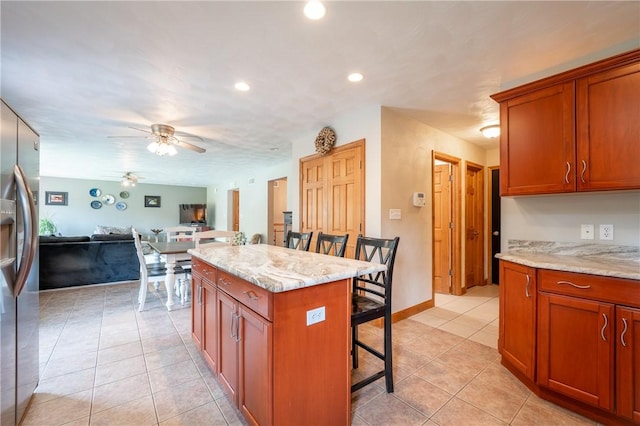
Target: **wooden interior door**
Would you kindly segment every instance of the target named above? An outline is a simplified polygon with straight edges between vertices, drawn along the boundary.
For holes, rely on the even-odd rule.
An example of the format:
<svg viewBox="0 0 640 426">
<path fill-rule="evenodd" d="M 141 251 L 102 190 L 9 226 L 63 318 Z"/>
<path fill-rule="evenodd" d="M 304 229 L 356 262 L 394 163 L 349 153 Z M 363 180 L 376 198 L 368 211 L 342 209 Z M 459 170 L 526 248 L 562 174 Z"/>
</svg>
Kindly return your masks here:
<svg viewBox="0 0 640 426">
<path fill-rule="evenodd" d="M 482 166 L 467 161 L 466 170 L 465 223 L 466 223 L 465 254 L 465 287 L 468 289 L 474 286 L 484 284 L 484 239 L 483 235 L 484 201 L 484 182 L 483 178 L 484 170 Z"/>
<path fill-rule="evenodd" d="M 264 243 L 277 246 L 284 246 L 285 235 L 284 234 L 284 214 L 283 212 L 287 210 L 287 179 L 285 178 L 269 181 L 269 198 L 268 202 L 269 206 L 269 217 L 267 241 Z"/>
<path fill-rule="evenodd" d="M 311 244 L 312 251 L 315 247 L 315 235 L 321 231 L 325 233 L 339 235 L 349 234 L 349 238 L 345 256 L 353 258 L 358 234 L 365 232 L 364 217 L 364 146 L 365 140 L 360 140 L 334 149 L 329 155 L 324 156 L 314 155 L 300 160 L 300 189 L 301 193 L 300 200 L 301 221 L 300 228 L 301 232 L 314 232 L 314 237 Z"/>
<path fill-rule="evenodd" d="M 238 191 L 237 189 L 232 191 L 232 195 L 233 201 L 232 200 L 233 211 L 233 215 L 232 230 L 234 231 L 238 231 L 240 230 L 239 223 L 239 215 L 240 217 L 239 208 L 239 202 L 240 198 L 239 189 Z"/>
<path fill-rule="evenodd" d="M 451 188 L 450 173 L 451 165 L 448 163 L 442 164 L 434 165 L 433 180 L 433 236 L 434 240 L 433 249 L 433 280 L 435 292 L 449 294 L 451 290 L 451 234 L 452 215 L 451 214 Z"/>
<path fill-rule="evenodd" d="M 339 235 L 349 234 L 345 256 L 353 259 L 358 234 L 362 231 L 363 206 L 362 163 L 362 154 L 359 146 L 333 154 L 329 160 L 329 168 L 330 178 L 328 184 L 327 210 L 328 212 L 326 232 L 330 234 Z"/>
</svg>

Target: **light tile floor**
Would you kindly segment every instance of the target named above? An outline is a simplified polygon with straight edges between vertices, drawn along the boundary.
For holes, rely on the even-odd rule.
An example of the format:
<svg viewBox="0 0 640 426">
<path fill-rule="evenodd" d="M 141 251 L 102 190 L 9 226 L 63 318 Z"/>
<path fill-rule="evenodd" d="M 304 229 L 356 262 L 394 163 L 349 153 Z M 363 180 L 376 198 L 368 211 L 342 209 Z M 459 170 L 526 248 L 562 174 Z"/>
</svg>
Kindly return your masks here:
<svg viewBox="0 0 640 426">
<path fill-rule="evenodd" d="M 227 399 L 193 345 L 190 334 L 190 309 L 188 305 L 168 313 L 163 305 L 164 293 L 150 290 L 145 311 L 141 313 L 136 310 L 137 284 L 131 283 L 41 293 L 41 317 L 40 342 L 41 380 L 22 425 L 242 425 L 247 424 Z M 499 355 L 494 347 L 497 336 L 497 301 L 495 288 L 480 288 L 462 297 L 436 295 L 436 308 L 394 324 L 394 358 L 395 394 L 386 394 L 382 380 L 362 389 L 352 395 L 352 425 L 551 425 L 560 424 L 583 425 L 595 423 L 537 398 L 499 364 Z M 381 341 L 381 329 L 365 326 L 359 335 L 374 344 Z M 378 367 L 373 360 L 361 354 L 360 368 L 353 375 L 360 375 Z"/>
</svg>

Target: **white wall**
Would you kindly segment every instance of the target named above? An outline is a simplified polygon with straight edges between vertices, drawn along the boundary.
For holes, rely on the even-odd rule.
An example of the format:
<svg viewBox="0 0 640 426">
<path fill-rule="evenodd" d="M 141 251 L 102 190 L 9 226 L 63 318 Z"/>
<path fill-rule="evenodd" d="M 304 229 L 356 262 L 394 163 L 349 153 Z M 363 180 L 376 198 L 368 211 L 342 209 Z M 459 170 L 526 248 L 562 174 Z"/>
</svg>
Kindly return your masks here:
<svg viewBox="0 0 640 426">
<path fill-rule="evenodd" d="M 381 106 L 373 106 L 360 110 L 351 112 L 327 125 L 334 129 L 337 139 L 336 146 L 341 146 L 365 138 L 365 229 L 368 236 L 381 237 L 381 174 L 380 170 L 381 158 Z M 289 206 L 293 214 L 293 229 L 298 231 L 300 222 L 299 209 L 300 202 L 299 173 L 299 159 L 316 153 L 314 143 L 320 128 L 308 132 L 293 140 L 292 155 L 292 174 L 288 180 Z"/>
<path fill-rule="evenodd" d="M 262 234 L 262 242 L 266 242 L 268 221 L 268 181 L 291 176 L 291 161 L 286 161 L 279 164 L 263 169 L 240 170 L 236 176 L 230 176 L 224 181 L 215 182 L 209 185 L 207 189 L 208 198 L 207 199 L 209 224 L 216 229 L 226 230 L 231 229 L 228 224 L 231 216 L 229 209 L 229 190 L 238 189 L 240 196 L 240 215 L 239 228 L 249 240 L 253 234 Z"/>
<path fill-rule="evenodd" d="M 544 241 L 574 242 L 636 246 L 640 246 L 640 191 L 621 191 L 619 192 L 598 192 L 526 197 L 502 197 L 501 204 L 502 235 L 501 244 L 506 249 L 508 239 L 520 239 Z M 598 224 L 614 224 L 614 241 L 599 241 Z M 595 240 L 580 240 L 580 224 L 595 224 Z"/>
<path fill-rule="evenodd" d="M 56 224 L 58 232 L 65 236 L 91 235 L 97 225 L 112 226 L 133 226 L 143 234 L 149 234 L 151 228 L 162 228 L 179 225 L 179 204 L 194 204 L 205 203 L 207 198 L 207 189 L 203 187 L 194 187 L 159 185 L 139 183 L 134 188 L 125 188 L 115 181 L 107 181 L 46 177 L 42 176 L 40 180 L 38 203 L 40 218 L 49 218 Z M 90 204 L 102 197 L 92 197 L 89 192 L 93 188 L 100 188 L 102 195 L 109 194 L 114 195 L 117 202 L 122 201 L 127 204 L 127 208 L 121 211 L 116 209 L 115 205 L 104 205 L 99 209 L 93 209 Z M 68 192 L 68 206 L 45 205 L 45 191 Z M 144 195 L 155 195 L 161 197 L 161 208 L 144 207 Z M 128 191 L 130 196 L 124 200 L 119 194 L 123 191 Z"/>
</svg>

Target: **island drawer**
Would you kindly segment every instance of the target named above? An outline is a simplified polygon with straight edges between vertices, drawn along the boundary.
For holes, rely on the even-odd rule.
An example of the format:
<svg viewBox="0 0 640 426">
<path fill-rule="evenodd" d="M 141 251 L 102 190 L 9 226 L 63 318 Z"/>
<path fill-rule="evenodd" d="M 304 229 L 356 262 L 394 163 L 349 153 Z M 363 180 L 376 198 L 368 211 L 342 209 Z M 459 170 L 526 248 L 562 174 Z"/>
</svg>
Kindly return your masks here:
<svg viewBox="0 0 640 426">
<path fill-rule="evenodd" d="M 248 307 L 268 320 L 272 321 L 272 293 L 247 281 L 219 269 L 216 282 L 218 288 L 228 294 L 242 304 Z"/>
<path fill-rule="evenodd" d="M 192 256 L 192 273 L 196 273 L 212 283 L 216 283 L 216 268 Z"/>
<path fill-rule="evenodd" d="M 629 306 L 640 307 L 640 281 L 619 278 L 585 274 L 543 269 L 539 269 L 537 277 L 538 279 L 538 290 L 543 291 L 595 300 L 620 304 Z"/>
</svg>

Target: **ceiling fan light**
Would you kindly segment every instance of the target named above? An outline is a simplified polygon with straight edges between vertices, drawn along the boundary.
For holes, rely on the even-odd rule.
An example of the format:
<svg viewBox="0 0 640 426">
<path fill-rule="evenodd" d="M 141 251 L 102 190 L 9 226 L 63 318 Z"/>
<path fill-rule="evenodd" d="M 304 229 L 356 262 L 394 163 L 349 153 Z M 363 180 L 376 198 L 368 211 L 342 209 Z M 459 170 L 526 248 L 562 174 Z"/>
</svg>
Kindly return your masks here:
<svg viewBox="0 0 640 426">
<path fill-rule="evenodd" d="M 154 141 L 155 142 L 151 142 L 147 147 L 148 150 L 153 153 L 157 153 L 158 149 L 159 149 L 159 145 L 158 143 Z"/>
<path fill-rule="evenodd" d="M 500 126 L 498 125 L 490 125 L 482 128 L 480 130 L 485 137 L 488 138 L 495 138 L 499 136 L 500 134 Z"/>
<path fill-rule="evenodd" d="M 321 19 L 326 14 L 326 9 L 322 2 L 317 0 L 308 1 L 304 8 L 304 13 L 309 19 L 316 20 Z"/>
</svg>

